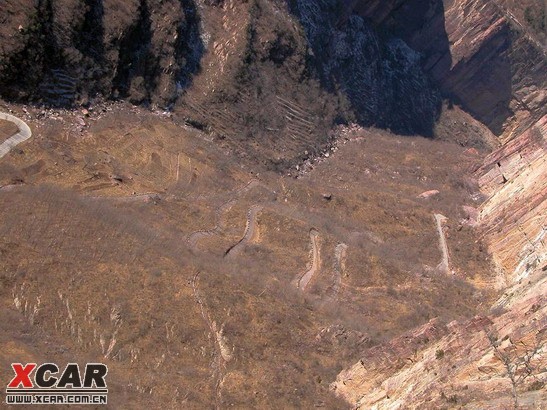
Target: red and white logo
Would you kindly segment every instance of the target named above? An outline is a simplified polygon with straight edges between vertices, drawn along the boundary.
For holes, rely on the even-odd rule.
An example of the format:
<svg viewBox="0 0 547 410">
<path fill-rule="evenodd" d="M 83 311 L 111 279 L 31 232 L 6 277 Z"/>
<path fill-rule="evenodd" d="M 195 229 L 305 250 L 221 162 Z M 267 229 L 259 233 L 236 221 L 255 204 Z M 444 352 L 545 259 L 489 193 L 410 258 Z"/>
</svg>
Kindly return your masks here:
<svg viewBox="0 0 547 410">
<path fill-rule="evenodd" d="M 18 388 L 22 385 L 23 388 L 32 388 L 33 384 L 30 378 L 30 373 L 37 367 L 36 363 L 30 363 L 23 366 L 21 363 L 12 363 L 12 368 L 15 373 L 15 376 L 7 386 L 9 388 L 14 388 L 14 389 Z"/>
<path fill-rule="evenodd" d="M 59 366 L 54 363 L 46 363 L 39 365 L 35 363 L 11 363 L 14 375 L 6 388 L 6 404 L 106 404 L 106 396 L 108 392 L 106 381 L 108 367 L 101 363 L 87 363 L 82 374 L 80 367 L 77 363 L 68 363 L 61 372 Z"/>
</svg>

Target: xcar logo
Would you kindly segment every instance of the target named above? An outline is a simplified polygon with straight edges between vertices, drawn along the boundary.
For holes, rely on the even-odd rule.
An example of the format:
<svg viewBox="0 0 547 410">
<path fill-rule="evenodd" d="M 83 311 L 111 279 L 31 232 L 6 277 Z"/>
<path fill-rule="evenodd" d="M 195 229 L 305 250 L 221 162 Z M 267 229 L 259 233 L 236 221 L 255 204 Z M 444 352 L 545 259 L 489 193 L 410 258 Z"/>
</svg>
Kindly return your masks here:
<svg viewBox="0 0 547 410">
<path fill-rule="evenodd" d="M 11 365 L 16 375 L 8 385 L 8 388 L 17 388 L 21 385 L 25 388 L 32 388 L 33 385 L 29 377 L 31 373 L 37 365 L 35 363 L 31 363 L 24 366 L 20 363 L 16 363 Z"/>
<path fill-rule="evenodd" d="M 107 366 L 99 363 L 87 363 L 83 375 L 77 363 L 69 363 L 62 372 L 55 363 L 44 363 L 39 366 L 35 363 L 28 363 L 24 365 L 20 363 L 12 363 L 12 368 L 15 374 L 6 389 L 6 404 L 106 404 L 108 391 L 105 378 L 108 372 Z"/>
</svg>

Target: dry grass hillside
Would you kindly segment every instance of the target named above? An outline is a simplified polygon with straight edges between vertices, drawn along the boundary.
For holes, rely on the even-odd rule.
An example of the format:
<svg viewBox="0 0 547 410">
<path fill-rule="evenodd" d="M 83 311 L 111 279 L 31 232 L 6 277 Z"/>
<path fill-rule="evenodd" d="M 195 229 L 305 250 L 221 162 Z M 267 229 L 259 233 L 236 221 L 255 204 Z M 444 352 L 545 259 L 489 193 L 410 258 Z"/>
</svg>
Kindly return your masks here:
<svg viewBox="0 0 547 410">
<path fill-rule="evenodd" d="M 547 373 L 544 364 L 546 253 L 545 242 L 547 91 L 544 27 L 540 1 L 484 0 L 290 0 L 1 0 L 0 15 L 0 111 L 21 118 L 19 134 L 12 122 L 0 123 L 0 382 L 11 379 L 10 362 L 107 362 L 110 408 L 270 409 L 353 408 L 503 408 L 521 397 L 524 408 L 542 407 Z"/>
<path fill-rule="evenodd" d="M 398 137 L 382 130 L 353 128 L 337 130 L 337 143 L 314 161 L 306 161 L 282 175 L 236 160 L 229 150 L 199 130 L 178 124 L 170 117 L 116 103 L 90 113 L 29 111 L 34 137 L 0 161 L 0 201 L 4 217 L 0 223 L 2 330 L 0 361 L 5 364 L 15 360 L 104 361 L 110 365 L 111 405 L 144 405 L 178 408 L 229 407 L 281 408 L 345 407 L 327 387 L 345 365 L 356 360 L 363 351 L 437 317 L 444 321 L 469 318 L 486 308 L 493 295 L 492 284 L 496 279 L 463 206 L 476 207 L 481 198 L 470 175 L 480 161 L 481 153 L 455 144 L 416 137 Z M 441 230 L 449 248 L 449 270 L 442 268 L 441 233 L 436 226 L 434 214 L 446 216 Z M 0 379 L 8 379 L 7 367 L 1 366 Z M 423 192 L 437 190 L 438 195 L 419 197 Z"/>
</svg>

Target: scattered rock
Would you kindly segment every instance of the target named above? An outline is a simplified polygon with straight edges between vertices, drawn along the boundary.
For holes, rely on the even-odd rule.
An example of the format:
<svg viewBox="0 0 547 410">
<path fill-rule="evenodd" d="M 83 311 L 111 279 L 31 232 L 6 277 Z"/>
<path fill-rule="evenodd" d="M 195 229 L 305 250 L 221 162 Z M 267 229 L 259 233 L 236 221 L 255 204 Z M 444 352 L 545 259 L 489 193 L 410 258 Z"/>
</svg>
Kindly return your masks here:
<svg viewBox="0 0 547 410">
<path fill-rule="evenodd" d="M 431 190 L 423 192 L 419 196 L 418 194 L 418 198 L 429 198 L 438 195 L 440 192 L 437 190 Z"/>
<path fill-rule="evenodd" d="M 476 208 L 469 206 L 462 206 L 465 218 L 462 222 L 463 224 L 467 225 L 474 226 L 477 224 L 479 215 L 479 210 Z"/>
<path fill-rule="evenodd" d="M 330 201 L 332 198 L 332 194 L 330 193 L 323 193 L 322 196 L 325 200 Z"/>
</svg>

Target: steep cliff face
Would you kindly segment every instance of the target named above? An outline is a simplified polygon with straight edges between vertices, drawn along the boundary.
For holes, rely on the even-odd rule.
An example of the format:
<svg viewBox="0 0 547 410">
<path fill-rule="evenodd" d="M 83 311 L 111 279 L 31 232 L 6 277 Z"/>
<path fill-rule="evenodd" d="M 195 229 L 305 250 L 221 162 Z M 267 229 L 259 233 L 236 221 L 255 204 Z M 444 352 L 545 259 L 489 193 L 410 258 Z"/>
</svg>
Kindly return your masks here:
<svg viewBox="0 0 547 410">
<path fill-rule="evenodd" d="M 365 352 L 359 362 L 341 373 L 331 387 L 338 394 L 360 409 L 393 409 L 414 408 L 437 409 L 442 408 L 503 409 L 514 408 L 515 404 L 520 408 L 533 409 L 546 407 L 547 400 L 543 391 L 547 378 L 544 366 L 547 337 L 545 329 L 547 325 L 544 293 L 535 288 L 528 287 L 518 298 L 518 302 L 506 307 L 507 312 L 494 318 L 478 317 L 466 323 L 453 322 L 445 325 L 435 320 L 385 345 Z M 545 278 L 537 286 L 547 285 Z"/>
<path fill-rule="evenodd" d="M 480 0 L 442 1 L 395 0 L 383 2 L 362 0 L 351 3 L 356 12 L 372 21 L 375 26 L 399 36 L 413 48 L 423 54 L 424 68 L 429 72 L 446 95 L 455 100 L 498 135 L 503 134 L 503 140 L 517 136 L 545 114 L 547 97 L 545 72 L 546 62 L 545 48 L 510 11 L 499 6 L 497 2 Z"/>
<path fill-rule="evenodd" d="M 313 56 L 310 60 L 319 77 L 326 88 L 333 91 L 339 89 L 349 102 L 350 106 L 354 111 L 357 121 L 364 124 L 390 128 L 397 132 L 405 133 L 412 132 L 431 135 L 433 125 L 438 116 L 440 108 L 440 97 L 421 68 L 420 55 L 398 38 L 384 38 L 374 31 L 371 25 L 359 16 L 348 14 L 344 7 L 344 2 L 334 0 L 328 1 L 308 1 L 302 0 L 293 2 L 292 11 L 299 18 L 306 32 Z"/>
<path fill-rule="evenodd" d="M 129 98 L 134 103 L 149 101 L 166 106 L 176 98 L 176 83 L 187 81 L 187 77 L 196 70 L 201 50 L 197 26 L 198 22 L 194 2 L 181 0 L 161 1 L 129 0 L 121 2 L 108 0 L 18 1 L 7 0 L 0 8 L 0 19 L 5 23 L 0 33 L 2 48 L 0 52 L 0 82 L 3 97 L 21 101 L 41 101 L 56 105 L 71 105 L 76 102 L 85 102 L 97 95 Z"/>
<path fill-rule="evenodd" d="M 488 156 L 483 167 L 478 172 L 480 185 L 489 196 L 488 200 L 481 206 L 480 223 L 486 231 L 485 235 L 490 245 L 492 253 L 498 265 L 506 272 L 508 285 L 512 285 L 521 281 L 526 281 L 537 272 L 543 271 L 545 276 L 547 257 L 546 235 L 547 227 L 547 160 L 546 156 L 547 140 L 547 116 L 543 116 L 536 124 L 501 148 Z"/>
</svg>

